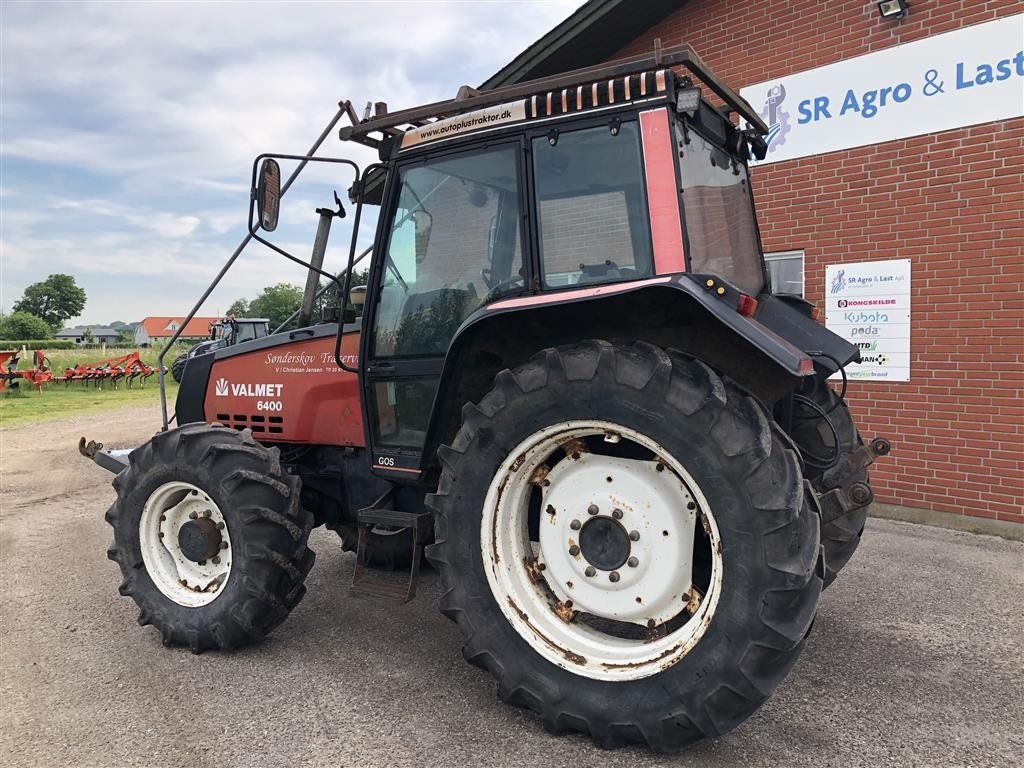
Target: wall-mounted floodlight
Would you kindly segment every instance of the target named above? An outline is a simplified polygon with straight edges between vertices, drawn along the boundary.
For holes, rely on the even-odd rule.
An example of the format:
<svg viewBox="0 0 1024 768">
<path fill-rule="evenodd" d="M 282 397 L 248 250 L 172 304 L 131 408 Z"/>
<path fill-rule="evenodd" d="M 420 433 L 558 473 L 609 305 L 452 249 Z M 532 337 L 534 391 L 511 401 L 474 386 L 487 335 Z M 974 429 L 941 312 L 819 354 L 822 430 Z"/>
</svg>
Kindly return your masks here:
<svg viewBox="0 0 1024 768">
<path fill-rule="evenodd" d="M 883 0 L 877 3 L 880 15 L 884 18 L 902 18 L 907 15 L 909 8 L 909 4 L 904 0 Z"/>
<path fill-rule="evenodd" d="M 695 115 L 700 106 L 701 92 L 699 88 L 695 87 L 688 87 L 677 90 L 676 99 L 676 108 L 678 113 L 685 113 L 692 117 Z"/>
</svg>

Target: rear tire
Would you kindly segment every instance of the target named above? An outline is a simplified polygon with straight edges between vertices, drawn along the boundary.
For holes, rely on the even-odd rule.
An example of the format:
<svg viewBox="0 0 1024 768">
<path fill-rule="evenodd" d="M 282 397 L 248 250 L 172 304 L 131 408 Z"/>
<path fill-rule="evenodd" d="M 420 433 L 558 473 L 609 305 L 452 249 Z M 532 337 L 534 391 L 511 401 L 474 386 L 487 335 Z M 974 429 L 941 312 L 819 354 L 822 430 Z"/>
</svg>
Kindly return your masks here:
<svg viewBox="0 0 1024 768">
<path fill-rule="evenodd" d="M 187 360 L 187 355 L 183 353 L 177 356 L 172 363 L 171 368 L 171 374 L 174 381 L 180 383 L 182 379 L 183 374 Z"/>
<path fill-rule="evenodd" d="M 258 641 L 284 620 L 305 594 L 304 580 L 315 559 L 306 542 L 314 520 L 299 504 L 299 479 L 282 471 L 277 449 L 260 446 L 249 433 L 199 422 L 161 433 L 129 454 L 129 466 L 113 480 L 118 497 L 105 516 L 114 530 L 114 542 L 107 556 L 119 564 L 123 578 L 119 593 L 132 598 L 140 608 L 138 624 L 156 626 L 165 646 L 188 646 L 195 654 L 210 649 L 228 650 Z M 198 555 L 188 547 L 185 526 L 204 544 L 211 554 Z"/>
<path fill-rule="evenodd" d="M 442 612 L 457 622 L 466 639 L 463 655 L 495 676 L 501 700 L 537 711 L 550 732 L 582 731 L 606 749 L 637 741 L 666 752 L 734 728 L 764 702 L 796 661 L 811 627 L 820 591 L 818 519 L 809 503 L 797 456 L 758 402 L 699 362 L 646 344 L 593 341 L 545 350 L 515 371 L 502 371 L 481 403 L 464 407 L 462 426 L 452 444 L 439 450 L 442 468 L 438 491 L 427 500 L 435 516 L 436 542 L 426 553 L 443 578 Z M 590 499 L 600 495 L 603 509 L 613 486 L 595 483 L 579 488 L 578 500 L 555 509 L 525 494 L 545 494 L 540 488 L 522 492 L 522 471 L 538 486 L 549 478 L 533 461 L 551 462 L 551 500 L 566 474 L 555 475 L 564 464 L 584 466 L 568 441 L 545 459 L 548 443 L 530 442 L 586 433 L 588 424 L 619 425 L 621 432 L 605 426 L 604 442 L 618 445 L 637 435 L 637 442 L 617 449 L 625 458 L 601 457 L 682 480 L 696 504 L 708 543 L 706 561 L 697 560 L 702 525 L 693 532 L 692 583 L 698 585 L 703 561 L 710 579 L 697 607 L 683 611 L 685 595 L 678 604 L 680 626 L 668 620 L 645 639 L 601 640 L 625 622 L 600 617 L 600 607 L 568 620 L 557 590 L 580 588 L 551 581 L 557 567 L 541 547 L 531 569 L 521 568 L 502 543 L 524 537 L 535 554 L 548 534 L 527 532 L 502 510 L 523 509 L 527 497 L 541 518 L 538 528 L 575 516 L 589 522 Z M 617 579 L 604 569 L 588 582 L 608 591 L 609 603 L 622 598 Z M 652 520 L 649 511 L 611 498 L 623 522 Z M 667 533 L 657 526 L 639 524 L 628 536 L 640 545 Z M 501 586 L 522 569 L 535 589 L 502 593 Z M 620 580 L 643 579 L 643 564 L 625 563 Z M 684 518 L 677 531 L 686 531 L 685 512 L 669 503 L 662 519 Z M 586 439 L 585 455 L 604 449 L 600 433 Z M 649 559 L 672 574 L 677 561 Z M 565 631 L 550 615 L 557 606 Z M 588 650 L 576 637 L 595 639 Z M 567 530 L 580 530 L 575 519 Z"/>
<path fill-rule="evenodd" d="M 869 505 L 864 505 L 822 526 L 821 536 L 824 553 L 825 574 L 823 588 L 827 588 L 851 558 L 859 545 L 866 522 Z M 835 438 L 821 416 L 813 409 L 798 404 L 794 411 L 792 438 L 801 450 L 817 457 L 831 457 L 835 451 Z M 826 412 L 839 437 L 843 461 L 863 444 L 847 406 L 826 383 L 820 383 L 810 398 Z M 842 485 L 857 482 L 869 484 L 868 468 L 860 468 L 852 473 L 846 472 L 841 475 L 837 471 L 817 469 L 807 465 L 803 473 L 817 493 L 822 494 Z"/>
</svg>

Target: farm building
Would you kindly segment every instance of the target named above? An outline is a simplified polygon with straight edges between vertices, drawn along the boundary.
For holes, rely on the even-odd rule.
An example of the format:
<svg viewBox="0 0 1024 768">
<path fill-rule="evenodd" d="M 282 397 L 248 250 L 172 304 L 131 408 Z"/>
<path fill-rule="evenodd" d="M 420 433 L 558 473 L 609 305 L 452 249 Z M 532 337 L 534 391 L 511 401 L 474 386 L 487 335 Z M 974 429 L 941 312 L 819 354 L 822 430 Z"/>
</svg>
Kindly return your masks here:
<svg viewBox="0 0 1024 768">
<path fill-rule="evenodd" d="M 770 126 L 768 157 L 752 164 L 752 179 L 771 287 L 774 291 L 801 294 L 822 308 L 827 326 L 861 346 L 863 364 L 852 366 L 847 399 L 864 436 L 891 436 L 893 454 L 872 468 L 877 513 L 999 532 L 1018 531 L 1024 516 L 1024 238 L 1021 211 L 1024 207 L 1024 20 L 1018 0 L 773 1 L 685 0 L 591 0 L 481 85 L 493 88 L 631 55 L 651 54 L 658 38 L 663 48 L 688 43 L 720 78 L 739 91 Z"/>
<path fill-rule="evenodd" d="M 55 339 L 73 341 L 77 344 L 96 343 L 114 344 L 118 339 L 120 334 L 117 329 L 108 327 L 90 326 L 77 326 L 75 327 L 65 328 L 55 334 Z M 87 340 L 90 333 L 91 339 Z"/>
<path fill-rule="evenodd" d="M 140 346 L 149 346 L 153 344 L 169 340 L 182 325 L 185 317 L 145 317 L 138 325 L 135 331 L 135 343 Z M 210 334 L 210 325 L 221 320 L 217 317 L 194 317 L 188 324 L 180 338 L 187 340 L 193 340 L 209 338 Z"/>
</svg>

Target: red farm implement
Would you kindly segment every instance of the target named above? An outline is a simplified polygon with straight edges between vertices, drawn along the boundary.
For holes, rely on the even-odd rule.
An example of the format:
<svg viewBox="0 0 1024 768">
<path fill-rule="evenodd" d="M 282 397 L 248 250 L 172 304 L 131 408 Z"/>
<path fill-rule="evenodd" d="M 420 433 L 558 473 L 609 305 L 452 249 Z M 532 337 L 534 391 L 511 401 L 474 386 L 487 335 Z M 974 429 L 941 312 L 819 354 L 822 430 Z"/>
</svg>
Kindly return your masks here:
<svg viewBox="0 0 1024 768">
<path fill-rule="evenodd" d="M 34 350 L 33 355 L 33 367 L 25 370 L 17 370 L 20 352 L 9 351 L 0 351 L 0 391 L 4 391 L 10 382 L 14 388 L 23 380 L 32 383 L 41 394 L 43 385 L 53 379 L 49 363 L 43 350 Z"/>
<path fill-rule="evenodd" d="M 141 361 L 138 350 L 126 355 L 86 364 L 79 364 L 65 369 L 63 376 L 53 379 L 68 386 L 73 382 L 91 383 L 100 388 L 105 381 L 111 383 L 116 387 L 118 382 L 125 381 L 130 389 L 134 382 L 142 383 L 157 370 Z"/>
</svg>

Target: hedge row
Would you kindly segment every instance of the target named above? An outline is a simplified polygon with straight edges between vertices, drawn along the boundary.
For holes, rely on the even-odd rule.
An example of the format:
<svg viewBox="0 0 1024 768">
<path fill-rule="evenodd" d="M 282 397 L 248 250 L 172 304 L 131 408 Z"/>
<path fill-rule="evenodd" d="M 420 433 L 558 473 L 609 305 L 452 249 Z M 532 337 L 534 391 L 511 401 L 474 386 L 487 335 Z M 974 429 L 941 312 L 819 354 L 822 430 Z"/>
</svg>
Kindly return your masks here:
<svg viewBox="0 0 1024 768">
<path fill-rule="evenodd" d="M 43 340 L 0 340 L 0 350 L 8 350 L 15 349 L 20 350 L 23 345 L 29 350 L 42 349 L 50 349 L 54 350 L 63 349 L 72 349 L 77 347 L 74 341 L 62 339 L 45 339 Z"/>
</svg>

